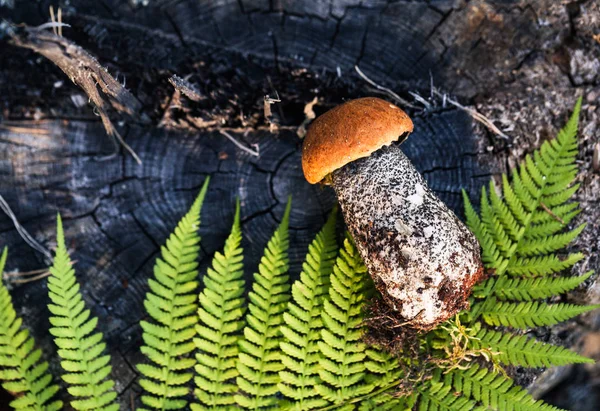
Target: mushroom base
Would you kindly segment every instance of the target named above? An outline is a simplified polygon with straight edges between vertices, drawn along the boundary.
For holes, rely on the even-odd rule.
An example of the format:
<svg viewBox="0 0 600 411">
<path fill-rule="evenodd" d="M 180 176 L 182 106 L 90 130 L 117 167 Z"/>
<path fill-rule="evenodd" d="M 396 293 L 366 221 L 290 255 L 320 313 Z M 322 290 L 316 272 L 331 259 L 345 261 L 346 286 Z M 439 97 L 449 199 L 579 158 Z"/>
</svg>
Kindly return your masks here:
<svg viewBox="0 0 600 411">
<path fill-rule="evenodd" d="M 479 244 L 475 237 L 447 206 L 430 190 L 423 178 L 397 145 L 390 145 L 375 152 L 368 157 L 360 159 L 346 165 L 332 174 L 333 186 L 337 194 L 345 221 L 374 282 L 389 307 L 414 328 L 428 330 L 468 306 L 467 300 L 473 286 L 483 275 Z"/>
</svg>

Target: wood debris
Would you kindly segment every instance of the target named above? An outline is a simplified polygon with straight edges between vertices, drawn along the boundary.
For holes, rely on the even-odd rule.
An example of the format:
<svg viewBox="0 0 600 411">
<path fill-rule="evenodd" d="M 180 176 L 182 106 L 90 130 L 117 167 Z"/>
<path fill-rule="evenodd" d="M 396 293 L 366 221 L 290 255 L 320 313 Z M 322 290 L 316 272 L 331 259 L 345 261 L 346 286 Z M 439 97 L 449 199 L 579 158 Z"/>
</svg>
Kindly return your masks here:
<svg viewBox="0 0 600 411">
<path fill-rule="evenodd" d="M 198 102 L 204 99 L 202 93 L 192 84 L 188 81 L 176 75 L 174 75 L 169 78 L 169 82 L 175 87 L 175 89 L 179 91 L 188 98 L 193 101 Z"/>
<path fill-rule="evenodd" d="M 117 142 L 121 144 L 134 158 L 140 164 L 140 159 L 130 146 L 125 142 L 113 125 L 108 115 L 110 107 L 119 112 L 134 116 L 139 113 L 141 106 L 140 102 L 114 78 L 110 74 L 107 69 L 100 65 L 95 57 L 73 42 L 56 34 L 42 29 L 20 25 L 9 31 L 12 45 L 30 49 L 52 61 L 57 66 L 78 86 L 86 93 L 89 99 L 94 105 L 107 133 L 118 148 Z"/>
</svg>

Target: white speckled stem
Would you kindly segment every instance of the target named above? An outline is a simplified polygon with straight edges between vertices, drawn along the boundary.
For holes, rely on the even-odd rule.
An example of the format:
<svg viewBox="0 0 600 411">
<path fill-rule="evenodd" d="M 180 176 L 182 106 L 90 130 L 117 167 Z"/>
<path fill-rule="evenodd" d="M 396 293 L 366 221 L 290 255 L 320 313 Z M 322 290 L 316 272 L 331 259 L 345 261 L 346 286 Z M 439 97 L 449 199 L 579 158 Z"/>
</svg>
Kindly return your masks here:
<svg viewBox="0 0 600 411">
<path fill-rule="evenodd" d="M 467 299 L 474 284 L 480 277 L 483 271 L 480 255 L 480 247 L 475 237 L 455 215 L 429 188 L 423 178 L 396 144 L 378 150 L 369 157 L 354 161 L 333 173 L 333 184 L 347 225 L 378 289 L 392 309 L 418 328 L 428 329 L 445 320 L 467 306 Z"/>
</svg>

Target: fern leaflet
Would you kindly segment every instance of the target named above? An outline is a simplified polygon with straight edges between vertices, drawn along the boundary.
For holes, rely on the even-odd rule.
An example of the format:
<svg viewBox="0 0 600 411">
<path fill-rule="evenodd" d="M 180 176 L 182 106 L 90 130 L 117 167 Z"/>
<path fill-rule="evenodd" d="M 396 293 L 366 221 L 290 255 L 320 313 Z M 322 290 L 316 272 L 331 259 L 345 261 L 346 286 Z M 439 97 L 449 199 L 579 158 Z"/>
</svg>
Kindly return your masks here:
<svg viewBox="0 0 600 411">
<path fill-rule="evenodd" d="M 370 372 L 369 379 L 374 388 L 384 387 L 398 383 L 403 373 L 399 361 L 398 357 L 392 355 L 378 347 L 373 346 L 366 349 L 367 359 L 365 362 L 366 369 Z"/>
<path fill-rule="evenodd" d="M 536 299 L 542 299 L 561 294 L 574 289 L 588 279 L 594 272 L 590 271 L 582 276 L 564 277 L 559 277 L 513 278 L 505 276 L 491 278 L 475 290 L 474 295 L 478 297 L 484 296 L 490 294 L 486 291 L 481 292 L 478 290 L 484 290 L 493 289 L 493 294 L 501 300 L 530 301 Z"/>
<path fill-rule="evenodd" d="M 451 384 L 445 384 L 440 379 L 440 373 L 437 369 L 433 377 L 429 382 L 425 382 L 417 385 L 416 390 L 419 395 L 418 405 L 417 409 L 420 411 L 437 411 L 450 410 L 455 411 L 472 410 L 476 409 L 475 402 L 467 397 L 462 395 L 456 395 Z"/>
<path fill-rule="evenodd" d="M 551 304 L 535 302 L 512 303 L 510 302 L 496 302 L 495 298 L 490 298 L 483 304 L 487 307 L 478 312 L 487 324 L 495 326 L 504 326 L 522 329 L 532 327 L 552 325 L 569 319 L 594 309 L 600 308 L 600 305 L 590 306 L 584 306 L 569 304 Z"/>
<path fill-rule="evenodd" d="M 443 383 L 448 386 L 452 386 L 455 391 L 460 393 L 465 397 L 474 399 L 480 402 L 489 409 L 500 410 L 505 410 L 512 409 L 516 411 L 557 411 L 557 408 L 546 404 L 541 401 L 536 400 L 524 389 L 514 384 L 513 380 L 508 377 L 489 370 L 474 363 L 464 370 L 458 369 L 446 374 Z"/>
<path fill-rule="evenodd" d="M 411 407 L 411 395 L 406 396 L 398 395 L 397 391 L 400 384 L 402 382 L 403 372 L 400 366 L 399 358 L 387 352 L 376 346 L 372 346 L 366 349 L 366 356 L 365 366 L 369 373 L 366 377 L 366 381 L 370 386 L 370 393 L 376 395 L 371 395 L 360 403 L 359 410 L 403 410 Z"/>
<path fill-rule="evenodd" d="M 34 349 L 35 342 L 27 329 L 22 328 L 22 319 L 17 316 L 8 290 L 0 279 L 0 379 L 3 388 L 17 397 L 9 405 L 15 409 L 20 410 L 53 411 L 62 409 L 62 401 L 51 399 L 59 389 L 57 385 L 52 383 L 52 377 L 48 372 L 48 362 L 40 361 L 42 353 L 41 349 Z M 7 257 L 7 248 L 4 249 L 0 259 L 0 277 L 1 279 Z"/>
<path fill-rule="evenodd" d="M 278 228 L 268 243 L 258 269 L 258 273 L 254 274 L 254 282 L 251 291 L 248 296 L 250 303 L 248 308 L 249 312 L 246 317 L 247 325 L 244 329 L 244 339 L 239 341 L 240 350 L 237 366 L 240 376 L 236 378 L 238 386 L 243 393 L 235 396 L 236 401 L 239 406 L 251 409 L 276 405 L 279 379 L 279 373 L 283 368 L 279 346 L 281 339 L 280 325 L 283 321 L 283 314 L 290 298 L 290 290 L 288 270 L 288 228 L 291 205 L 291 199 L 287 205 L 282 221 Z"/>
<path fill-rule="evenodd" d="M 593 363 L 593 360 L 582 356 L 562 347 L 540 342 L 523 335 L 518 335 L 491 330 L 482 329 L 476 334 L 477 339 L 470 340 L 475 349 L 486 348 L 499 354 L 493 356 L 503 364 L 510 365 L 532 367 L 546 367 L 580 363 Z"/>
<path fill-rule="evenodd" d="M 144 405 L 158 410 L 186 408 L 187 404 L 185 397 L 188 393 L 187 382 L 194 376 L 189 370 L 194 366 L 195 360 L 187 356 L 196 348 L 192 340 L 196 333 L 194 326 L 197 321 L 197 297 L 195 291 L 199 283 L 196 282 L 200 239 L 197 233 L 200 222 L 200 213 L 209 182 L 207 178 L 199 194 L 188 212 L 181 220 L 161 250 L 161 258 L 157 259 L 154 268 L 154 278 L 148 280 L 149 290 L 146 294 L 144 305 L 146 310 L 153 321 L 140 321 L 144 344 L 141 348 L 142 353 L 149 359 L 150 364 L 138 364 L 137 368 L 142 375 L 139 382 L 144 390 L 141 400 Z"/>
<path fill-rule="evenodd" d="M 418 397 L 417 393 L 412 393 L 406 396 L 400 396 L 392 391 L 389 392 L 385 392 L 375 396 L 364 400 L 359 404 L 358 411 L 411 411 Z"/>
<path fill-rule="evenodd" d="M 352 240 L 347 236 L 341 249 L 330 278 L 329 298 L 325 300 L 322 312 L 322 319 L 324 326 L 322 333 L 322 341 L 317 342 L 321 353 L 319 375 L 322 381 L 314 387 L 320 395 L 328 401 L 334 404 L 344 404 L 349 400 L 369 392 L 372 387 L 365 383 L 366 368 L 365 364 L 366 350 L 365 344 L 360 341 L 363 333 L 363 323 L 364 315 L 362 311 L 364 307 L 367 284 L 366 268 Z"/>
<path fill-rule="evenodd" d="M 203 277 L 204 289 L 199 296 L 198 322 L 196 329 L 198 337 L 193 340 L 197 348 L 196 361 L 197 359 L 195 382 L 197 387 L 194 392 L 202 405 L 191 404 L 192 411 L 207 408 L 232 407 L 235 403 L 233 395 L 237 390 L 236 385 L 231 383 L 238 375 L 236 364 L 238 353 L 238 344 L 244 324 L 243 318 L 246 308 L 243 296 L 245 285 L 243 277 L 243 250 L 241 246 L 240 204 L 238 199 L 231 233 L 227 239 L 222 254 L 217 252 L 213 259 L 212 266 Z"/>
<path fill-rule="evenodd" d="M 50 320 L 51 326 L 50 331 L 58 348 L 58 353 L 62 360 L 61 365 L 66 372 L 62 377 L 69 385 L 67 391 L 76 399 L 71 402 L 71 406 L 77 410 L 85 410 L 94 409 L 106 411 L 117 411 L 120 407 L 115 401 L 117 395 L 113 388 L 115 383 L 108 377 L 111 371 L 110 360 L 110 355 L 102 355 L 106 348 L 102 333 L 95 332 L 98 321 L 98 317 L 91 317 L 91 311 L 85 308 L 85 303 L 82 298 L 69 255 L 66 248 L 61 217 L 57 216 L 57 246 L 55 258 L 48 279 L 48 289 L 51 302 L 48 306 L 51 313 Z"/>
</svg>

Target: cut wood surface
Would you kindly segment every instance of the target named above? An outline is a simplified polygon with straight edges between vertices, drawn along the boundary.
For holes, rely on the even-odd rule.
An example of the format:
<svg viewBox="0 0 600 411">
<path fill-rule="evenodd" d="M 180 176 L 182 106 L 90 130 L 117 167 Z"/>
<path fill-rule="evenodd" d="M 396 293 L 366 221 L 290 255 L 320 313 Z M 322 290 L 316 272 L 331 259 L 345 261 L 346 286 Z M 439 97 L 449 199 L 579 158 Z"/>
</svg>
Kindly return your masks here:
<svg viewBox="0 0 600 411">
<path fill-rule="evenodd" d="M 396 102 L 390 95 L 369 85 L 353 68 L 357 65 L 371 80 L 397 93 L 417 108 L 408 108 L 416 129 L 402 148 L 441 199 L 462 217 L 461 189 L 466 189 L 475 200 L 481 187 L 551 135 L 564 123 L 578 95 L 584 95 L 581 140 L 582 189 L 578 197 L 585 209 L 578 221 L 590 223 L 577 245 L 588 255 L 576 273 L 598 268 L 600 181 L 592 166 L 592 153 L 598 142 L 600 79 L 592 67 L 600 67 L 600 44 L 593 39 L 594 27 L 600 27 L 600 11 L 593 0 L 561 4 L 551 1 L 258 1 L 170 1 L 152 0 L 144 7 L 120 0 L 74 0 L 63 8 L 63 35 L 93 55 L 139 101 L 140 113 L 128 115 L 110 112 L 112 124 L 142 160 L 141 166 L 124 150 L 114 157 L 112 144 L 86 95 L 54 64 L 33 51 L 9 43 L 10 36 L 0 34 L 0 191 L 22 225 L 45 247 L 53 249 L 56 212 L 62 213 L 67 239 L 85 298 L 99 319 L 113 357 L 114 377 L 124 410 L 130 408 L 139 395 L 134 364 L 141 362 L 139 320 L 144 317 L 142 302 L 159 248 L 193 200 L 206 176 L 212 177 L 202 214 L 202 274 L 215 251 L 221 248 L 231 225 L 236 197 L 241 198 L 246 270 L 248 277 L 255 270 L 266 242 L 282 216 L 288 194 L 293 198 L 290 226 L 291 277 L 297 276 L 308 246 L 336 200 L 331 189 L 308 185 L 301 172 L 298 128 L 305 120 L 304 107 L 318 97 L 313 109 L 317 115 L 349 98 L 374 95 Z M 58 374 L 58 363 L 48 330 L 47 292 L 44 280 L 13 287 L 14 302 Z M 49 263 L 21 239 L 8 216 L 0 215 L 0 246 L 9 246 L 8 270 L 26 271 L 42 268 Z M 18 2 L 14 8 L 0 7 L 3 19 L 15 24 L 39 25 L 48 21 L 48 0 L 31 7 Z M 548 332 L 543 338 L 572 346 L 599 327 L 593 315 Z M 490 131 L 442 96 L 448 91 L 457 100 L 493 120 L 509 140 Z M 565 400 L 551 393 L 557 381 L 571 380 L 573 396 L 585 389 L 576 380 L 589 371 L 575 367 L 540 391 L 566 408 Z M 567 297 L 575 301 L 599 303 L 600 287 L 590 280 L 589 288 Z M 174 74 L 196 88 L 193 101 L 168 83 Z M 223 129 L 244 146 L 259 150 L 258 158 L 238 148 L 218 131 Z M 282 101 L 270 105 L 271 115 L 265 117 L 265 95 Z M 579 410 L 599 400 L 588 393 Z M 431 106 L 427 109 L 408 92 L 418 93 Z M 526 372 L 520 380 L 527 385 L 534 377 Z M 432 97 L 432 83 L 443 95 Z"/>
</svg>

